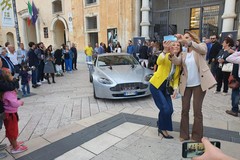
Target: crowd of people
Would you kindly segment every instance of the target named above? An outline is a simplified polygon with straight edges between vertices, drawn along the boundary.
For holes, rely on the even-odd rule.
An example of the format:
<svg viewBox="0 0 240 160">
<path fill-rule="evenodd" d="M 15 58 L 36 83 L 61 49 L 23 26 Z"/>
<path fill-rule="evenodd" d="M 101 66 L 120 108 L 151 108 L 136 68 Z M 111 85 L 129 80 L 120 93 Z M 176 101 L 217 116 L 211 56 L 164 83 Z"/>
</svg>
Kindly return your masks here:
<svg viewBox="0 0 240 160">
<path fill-rule="evenodd" d="M 21 100 L 21 96 L 26 97 L 31 94 L 30 90 L 30 84 L 32 84 L 32 88 L 37 88 L 41 86 L 45 81 L 49 84 L 56 83 L 55 76 L 63 76 L 63 72 L 72 73 L 73 70 L 77 70 L 77 50 L 75 45 L 73 42 L 71 48 L 67 45 L 62 44 L 61 49 L 56 49 L 54 52 L 52 45 L 50 45 L 46 48 L 43 42 L 36 44 L 33 42 L 29 42 L 29 50 L 26 50 L 23 43 L 20 43 L 20 46 L 18 50 L 15 50 L 14 46 L 8 42 L 6 42 L 4 47 L 0 46 L 0 130 L 2 129 L 3 121 L 6 131 L 6 136 L 10 142 L 12 154 L 20 153 L 25 151 L 29 148 L 22 142 L 17 140 L 19 132 L 18 129 L 18 116 L 17 112 L 19 107 L 25 103 Z M 0 152 L 0 158 L 4 158 L 8 154 Z M 6 144 L 0 145 L 0 150 L 6 149 Z M 50 82 L 50 76 L 53 79 Z"/>
</svg>

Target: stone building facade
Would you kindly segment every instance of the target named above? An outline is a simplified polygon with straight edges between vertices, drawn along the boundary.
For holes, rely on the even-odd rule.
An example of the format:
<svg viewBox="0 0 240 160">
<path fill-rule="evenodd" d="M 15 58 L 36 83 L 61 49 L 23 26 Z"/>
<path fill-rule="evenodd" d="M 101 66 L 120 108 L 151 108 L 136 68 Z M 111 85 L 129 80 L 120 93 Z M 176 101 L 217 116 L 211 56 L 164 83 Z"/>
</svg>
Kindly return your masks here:
<svg viewBox="0 0 240 160">
<path fill-rule="evenodd" d="M 38 16 L 37 20 L 35 24 L 30 23 L 28 26 L 27 20 L 29 16 L 27 1 L 16 0 L 16 4 L 18 19 L 20 38 L 23 43 L 27 46 L 28 42 L 32 41 L 35 42 L 44 42 L 46 46 L 52 44 L 55 48 L 59 48 L 63 43 L 70 43 L 73 36 L 73 32 L 71 22 L 68 21 L 72 19 L 72 7 L 71 0 L 34 0 L 35 5 L 38 10 Z M 16 37 L 16 32 L 14 26 L 10 27 L 2 27 L 2 35 L 1 40 L 2 40 L 1 44 L 9 40 L 17 46 Z M 9 32 L 13 37 L 8 36 Z M 0 17 L 2 19 L 2 13 Z"/>
<path fill-rule="evenodd" d="M 47 46 L 51 44 L 58 49 L 62 43 L 69 44 L 76 42 L 78 50 L 82 50 L 89 42 L 93 45 L 98 42 L 103 42 L 107 44 L 111 42 L 115 44 L 118 40 L 121 43 L 123 50 L 126 50 L 128 40 L 137 37 L 161 41 L 164 34 L 184 33 L 185 30 L 191 30 L 197 33 L 201 37 L 210 35 L 214 33 L 219 34 L 223 31 L 225 32 L 234 30 L 239 31 L 237 37 L 240 38 L 240 0 L 196 0 L 192 1 L 186 0 L 33 0 L 39 12 L 36 24 L 27 25 L 27 19 L 29 15 L 26 2 L 21 0 L 16 0 L 20 35 L 21 40 L 26 46 L 29 41 L 40 42 L 44 42 Z M 15 27 L 5 27 L 0 25 L 0 44 L 9 41 L 17 46 Z M 4 15 L 1 13 L 0 18 Z"/>
</svg>

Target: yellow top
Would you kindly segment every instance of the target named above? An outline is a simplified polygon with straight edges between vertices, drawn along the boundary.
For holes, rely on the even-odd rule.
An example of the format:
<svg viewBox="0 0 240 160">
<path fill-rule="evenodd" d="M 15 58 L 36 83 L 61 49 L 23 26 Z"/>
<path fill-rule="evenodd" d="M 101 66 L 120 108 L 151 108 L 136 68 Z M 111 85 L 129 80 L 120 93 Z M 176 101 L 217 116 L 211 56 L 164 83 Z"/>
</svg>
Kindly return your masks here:
<svg viewBox="0 0 240 160">
<path fill-rule="evenodd" d="M 166 80 L 169 75 L 171 68 L 171 62 L 168 58 L 168 57 L 170 53 L 166 53 L 166 55 L 163 54 L 165 53 L 161 53 L 158 57 L 157 62 L 158 68 L 157 70 L 152 77 L 149 82 L 154 86 L 157 88 L 159 88 L 164 81 Z M 170 86 L 171 86 L 175 89 L 177 89 L 179 85 L 180 71 L 180 66 L 176 66 L 176 69 L 174 74 L 173 77 L 172 81 L 170 82 Z"/>
<path fill-rule="evenodd" d="M 92 56 L 93 52 L 93 48 L 88 46 L 86 46 L 84 50 L 86 55 L 88 56 Z"/>
</svg>

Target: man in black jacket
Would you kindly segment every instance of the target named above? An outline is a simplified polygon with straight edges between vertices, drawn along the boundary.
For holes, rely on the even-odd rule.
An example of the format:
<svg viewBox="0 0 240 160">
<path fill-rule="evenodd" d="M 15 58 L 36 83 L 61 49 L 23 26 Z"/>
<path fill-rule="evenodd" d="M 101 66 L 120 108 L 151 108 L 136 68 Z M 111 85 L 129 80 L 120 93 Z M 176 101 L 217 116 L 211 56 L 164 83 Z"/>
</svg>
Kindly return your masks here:
<svg viewBox="0 0 240 160">
<path fill-rule="evenodd" d="M 147 68 L 148 66 L 148 48 L 146 40 L 143 45 L 140 47 L 139 52 L 139 56 L 142 67 L 143 66 Z"/>
<path fill-rule="evenodd" d="M 216 57 L 221 49 L 222 49 L 222 45 L 217 41 L 218 37 L 217 35 L 212 35 L 210 39 L 211 39 L 212 45 L 212 46 L 209 53 L 209 64 L 211 64 L 211 71 L 214 77 L 216 77 L 217 64 L 217 60 Z"/>
<path fill-rule="evenodd" d="M 73 61 L 72 66 L 73 70 L 77 70 L 77 50 L 75 44 L 76 43 L 72 43 L 71 51 L 73 52 Z"/>
<path fill-rule="evenodd" d="M 29 58 L 29 67 L 31 67 L 32 73 L 32 87 L 35 88 L 39 86 L 37 83 L 38 68 L 38 64 L 39 64 L 38 58 L 34 51 L 35 49 L 35 43 L 33 42 L 29 42 L 29 44 L 28 44 L 30 48 L 27 54 Z"/>
<path fill-rule="evenodd" d="M 4 80 L 3 79 L 1 72 L 2 65 L 2 61 L 0 58 L 0 92 L 3 93 L 1 92 L 11 91 L 15 89 L 16 87 L 17 89 L 18 82 L 14 80 L 9 82 Z M 4 115 L 4 109 L 3 105 L 4 105 L 1 98 L 0 99 L 0 131 L 2 128 L 3 121 Z M 7 146 L 6 144 L 2 144 L 1 146 L 0 144 L 0 151 L 5 149 Z M 0 152 L 0 159 L 8 156 L 6 155 L 8 154 Z"/>
</svg>

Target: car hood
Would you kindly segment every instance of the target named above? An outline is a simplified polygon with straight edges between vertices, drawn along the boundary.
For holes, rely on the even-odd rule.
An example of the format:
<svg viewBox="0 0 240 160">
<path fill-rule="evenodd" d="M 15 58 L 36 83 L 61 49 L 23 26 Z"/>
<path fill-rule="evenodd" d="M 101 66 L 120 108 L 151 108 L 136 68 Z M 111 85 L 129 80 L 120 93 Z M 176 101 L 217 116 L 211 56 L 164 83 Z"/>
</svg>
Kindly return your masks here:
<svg viewBox="0 0 240 160">
<path fill-rule="evenodd" d="M 107 77 L 112 80 L 116 82 L 117 83 L 136 82 L 142 82 L 146 73 L 146 69 L 139 65 L 135 65 L 133 69 L 130 65 L 120 65 L 118 66 L 112 66 L 112 68 L 111 70 L 109 66 L 107 67 L 103 67 L 99 68 L 99 71 Z"/>
</svg>

